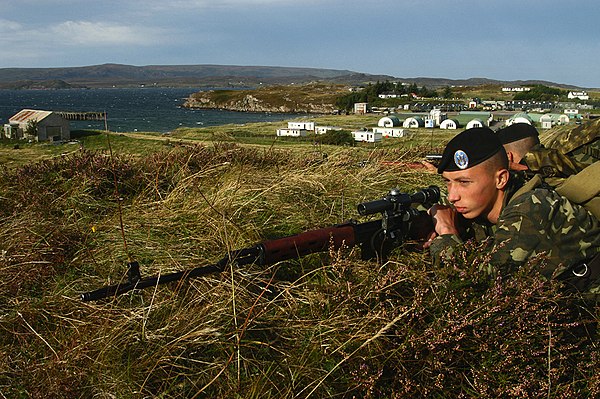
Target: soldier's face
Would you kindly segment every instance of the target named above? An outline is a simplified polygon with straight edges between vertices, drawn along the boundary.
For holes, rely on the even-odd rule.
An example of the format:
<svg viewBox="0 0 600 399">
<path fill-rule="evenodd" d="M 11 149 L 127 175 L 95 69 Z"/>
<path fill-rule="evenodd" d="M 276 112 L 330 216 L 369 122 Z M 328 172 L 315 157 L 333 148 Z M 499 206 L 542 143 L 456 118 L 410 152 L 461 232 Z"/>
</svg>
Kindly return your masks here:
<svg viewBox="0 0 600 399">
<path fill-rule="evenodd" d="M 460 171 L 444 172 L 442 175 L 446 182 L 448 194 L 448 199 L 454 206 L 457 212 L 461 213 L 466 219 L 472 219 L 482 216 L 495 223 L 495 220 L 490 219 L 492 212 L 499 206 L 501 207 L 500 191 L 497 184 L 498 180 L 497 173 L 489 168 L 485 163 Z"/>
</svg>

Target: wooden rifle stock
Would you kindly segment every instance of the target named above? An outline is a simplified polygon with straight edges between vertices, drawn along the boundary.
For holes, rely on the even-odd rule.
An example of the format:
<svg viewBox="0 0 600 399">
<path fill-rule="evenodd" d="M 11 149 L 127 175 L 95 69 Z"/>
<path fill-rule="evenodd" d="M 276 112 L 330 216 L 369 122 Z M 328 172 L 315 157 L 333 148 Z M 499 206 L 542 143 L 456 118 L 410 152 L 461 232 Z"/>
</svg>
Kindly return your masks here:
<svg viewBox="0 0 600 399">
<path fill-rule="evenodd" d="M 84 301 L 92 301 L 119 295 L 135 289 L 140 289 L 176 281 L 183 279 L 222 272 L 228 263 L 233 263 L 240 266 L 254 263 L 260 265 L 269 265 L 286 260 L 298 258 L 306 255 L 326 251 L 331 245 L 337 250 L 344 245 L 349 247 L 360 245 L 363 251 L 367 251 L 365 246 L 381 227 L 381 221 L 374 221 L 358 224 L 353 221 L 340 225 L 304 232 L 296 235 L 265 241 L 252 247 L 232 251 L 219 261 L 212 265 L 203 266 L 188 270 L 142 279 L 139 274 L 139 266 L 136 261 L 129 264 L 128 281 L 81 294 L 80 298 Z"/>
</svg>

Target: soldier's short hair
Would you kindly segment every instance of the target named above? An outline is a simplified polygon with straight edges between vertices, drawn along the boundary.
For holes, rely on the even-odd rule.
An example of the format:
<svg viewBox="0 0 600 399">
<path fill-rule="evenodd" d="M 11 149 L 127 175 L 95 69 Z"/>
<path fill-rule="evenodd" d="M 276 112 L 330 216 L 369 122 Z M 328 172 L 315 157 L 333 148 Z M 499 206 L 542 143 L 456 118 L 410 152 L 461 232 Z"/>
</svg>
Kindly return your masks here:
<svg viewBox="0 0 600 399">
<path fill-rule="evenodd" d="M 499 130 L 498 130 L 497 134 L 502 144 L 507 144 L 515 142 L 520 140 L 525 139 L 533 140 L 534 144 L 539 143 L 539 133 L 535 127 L 527 123 L 521 122 L 523 123 L 515 123 L 508 126 Z"/>
</svg>

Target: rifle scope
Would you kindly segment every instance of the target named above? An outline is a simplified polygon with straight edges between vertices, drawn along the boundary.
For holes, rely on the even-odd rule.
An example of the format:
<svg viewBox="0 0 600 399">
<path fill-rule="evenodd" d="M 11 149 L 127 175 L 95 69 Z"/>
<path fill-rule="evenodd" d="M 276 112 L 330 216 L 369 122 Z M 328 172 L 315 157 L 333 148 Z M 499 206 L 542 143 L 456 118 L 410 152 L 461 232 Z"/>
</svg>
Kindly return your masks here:
<svg viewBox="0 0 600 399">
<path fill-rule="evenodd" d="M 358 213 L 363 216 L 383 212 L 396 212 L 408 208 L 411 204 L 416 203 L 422 204 L 425 203 L 434 203 L 440 200 L 440 188 L 432 185 L 413 194 L 402 193 L 397 189 L 392 189 L 386 197 L 382 199 L 358 204 L 357 209 Z"/>
</svg>

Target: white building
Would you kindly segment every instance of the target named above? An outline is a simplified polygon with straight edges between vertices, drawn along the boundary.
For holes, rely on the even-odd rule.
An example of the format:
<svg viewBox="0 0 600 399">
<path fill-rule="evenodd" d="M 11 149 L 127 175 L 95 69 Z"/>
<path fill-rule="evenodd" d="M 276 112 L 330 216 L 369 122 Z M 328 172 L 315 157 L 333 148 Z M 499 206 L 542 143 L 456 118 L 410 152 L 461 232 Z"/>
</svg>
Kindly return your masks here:
<svg viewBox="0 0 600 399">
<path fill-rule="evenodd" d="M 67 119 L 55 112 L 39 110 L 24 109 L 13 116 L 9 118 L 9 123 L 4 125 L 4 133 L 5 137 L 14 139 L 27 138 L 37 141 L 58 141 L 70 139 L 70 124 Z"/>
<path fill-rule="evenodd" d="M 440 129 L 453 129 L 451 130 L 457 129 L 460 127 L 459 122 L 455 119 L 445 119 L 440 125 Z"/>
<path fill-rule="evenodd" d="M 379 132 L 365 130 L 361 130 L 359 131 L 354 131 L 353 130 L 352 135 L 355 141 L 364 142 L 369 142 L 373 143 L 382 141 L 382 134 Z"/>
<path fill-rule="evenodd" d="M 305 129 L 292 129 L 286 128 L 288 129 L 277 129 L 277 136 L 280 137 L 285 137 L 283 136 L 292 137 L 304 137 L 308 135 L 309 131 Z"/>
<path fill-rule="evenodd" d="M 515 123 L 528 123 L 526 124 L 534 125 L 533 119 L 526 113 L 518 113 L 507 119 L 504 125 L 509 126 Z"/>
<path fill-rule="evenodd" d="M 589 96 L 587 92 L 583 91 L 578 92 L 572 91 L 568 93 L 568 98 L 571 99 L 589 100 Z"/>
<path fill-rule="evenodd" d="M 314 130 L 316 134 L 324 134 L 328 132 L 329 131 L 336 131 L 343 130 L 339 127 L 333 126 L 320 126 L 316 125 Z"/>
<path fill-rule="evenodd" d="M 557 125 L 564 125 L 569 123 L 570 119 L 568 115 L 564 114 L 557 114 L 549 113 L 541 116 L 539 121 L 543 129 L 549 129 Z"/>
<path fill-rule="evenodd" d="M 434 126 L 439 126 L 443 120 L 447 119 L 447 114 L 442 112 L 440 109 L 435 108 L 430 111 L 429 117 L 434 120 Z"/>
<path fill-rule="evenodd" d="M 354 106 L 354 113 L 357 114 L 366 114 L 368 111 L 368 103 L 355 103 Z"/>
<path fill-rule="evenodd" d="M 402 126 L 405 128 L 415 128 L 424 127 L 425 125 L 423 118 L 419 117 L 409 117 L 404 121 Z"/>
<path fill-rule="evenodd" d="M 397 116 L 393 115 L 392 116 L 388 116 L 380 118 L 378 122 L 378 126 L 381 127 L 397 127 L 402 126 L 402 122 Z"/>
<path fill-rule="evenodd" d="M 403 137 L 406 135 L 406 131 L 404 128 L 400 127 L 376 127 L 372 129 L 376 133 L 380 133 L 383 137 L 388 138 L 392 137 L 393 138 L 398 138 Z"/>
<path fill-rule="evenodd" d="M 288 122 L 288 129 L 301 129 L 310 131 L 314 131 L 315 129 L 315 122 L 301 121 L 291 121 L 293 122 Z"/>
<path fill-rule="evenodd" d="M 529 91 L 532 89 L 529 87 L 503 87 L 502 90 L 504 92 L 522 92 Z"/>
<path fill-rule="evenodd" d="M 482 120 L 475 118 L 477 119 L 473 119 L 467 123 L 466 128 L 467 129 L 476 128 L 480 128 L 486 126 Z"/>
</svg>

